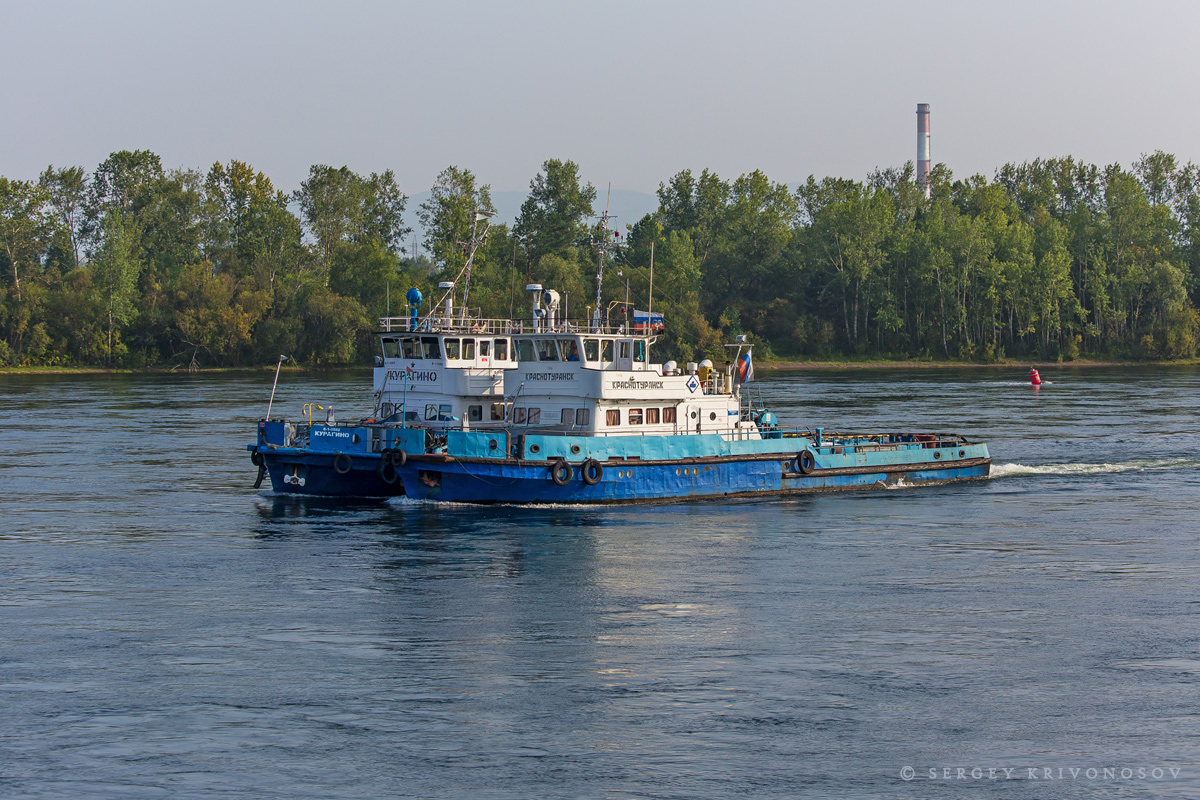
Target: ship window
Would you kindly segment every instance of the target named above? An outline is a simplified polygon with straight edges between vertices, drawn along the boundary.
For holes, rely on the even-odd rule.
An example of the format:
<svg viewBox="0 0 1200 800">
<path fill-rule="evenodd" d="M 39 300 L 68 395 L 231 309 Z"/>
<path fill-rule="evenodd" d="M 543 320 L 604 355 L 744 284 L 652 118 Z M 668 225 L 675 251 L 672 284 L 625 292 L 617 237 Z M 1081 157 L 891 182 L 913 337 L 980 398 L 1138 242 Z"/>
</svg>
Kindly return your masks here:
<svg viewBox="0 0 1200 800">
<path fill-rule="evenodd" d="M 404 411 L 404 421 L 415 422 L 419 421 L 419 417 L 418 412 L 414 411 Z"/>
<path fill-rule="evenodd" d="M 676 408 L 672 407 L 667 407 L 662 409 L 662 423 L 672 424 L 676 423 L 677 419 L 676 414 Z"/>
<path fill-rule="evenodd" d="M 454 419 L 451 404 L 441 404 L 439 407 L 439 415 L 438 417 L 439 421 L 451 421 Z"/>
<path fill-rule="evenodd" d="M 400 353 L 399 343 L 396 339 L 386 338 L 382 340 L 383 353 L 385 358 L 398 358 Z"/>
<path fill-rule="evenodd" d="M 595 339 L 584 339 L 584 351 L 585 359 L 589 362 L 594 362 L 599 360 L 599 340 Z"/>
<path fill-rule="evenodd" d="M 605 363 L 609 363 L 613 361 L 613 340 L 607 339 L 602 342 L 601 356 L 600 360 Z"/>
<path fill-rule="evenodd" d="M 463 360 L 475 360 L 475 339 L 463 339 L 462 346 Z"/>
<path fill-rule="evenodd" d="M 606 411 L 606 422 L 607 426 L 614 427 L 620 425 L 620 413 L 619 409 L 610 409 Z"/>
<path fill-rule="evenodd" d="M 586 408 L 581 408 L 575 410 L 575 426 L 584 427 L 590 425 L 590 409 Z"/>
<path fill-rule="evenodd" d="M 489 355 L 491 342 L 488 340 L 479 340 L 479 356 L 485 360 Z"/>
<path fill-rule="evenodd" d="M 578 343 L 574 340 L 567 339 L 563 340 L 559 340 L 559 345 L 560 357 L 565 361 L 579 361 Z"/>
<path fill-rule="evenodd" d="M 518 362 L 530 362 L 535 360 L 532 340 L 526 339 L 517 339 L 515 344 L 516 354 Z"/>
<path fill-rule="evenodd" d="M 561 417 L 560 424 L 567 426 L 573 425 L 575 414 L 573 409 L 565 408 L 561 410 Z"/>
<path fill-rule="evenodd" d="M 659 408 L 646 408 L 645 418 L 646 424 L 659 424 Z"/>
<path fill-rule="evenodd" d="M 436 420 L 437 416 L 437 404 L 427 404 L 425 407 L 425 420 Z"/>
<path fill-rule="evenodd" d="M 529 408 L 527 415 L 527 423 L 530 425 L 540 424 L 540 408 Z"/>
<path fill-rule="evenodd" d="M 482 421 L 483 416 L 482 405 L 470 405 L 468 408 L 468 420 L 474 422 Z"/>
<path fill-rule="evenodd" d="M 491 403 L 491 420 L 496 421 L 505 420 L 507 408 L 507 403 Z"/>
<path fill-rule="evenodd" d="M 557 354 L 554 341 L 549 339 L 540 339 L 535 342 L 539 361 L 554 361 L 558 360 Z"/>
<path fill-rule="evenodd" d="M 419 339 L 413 338 L 401 339 L 401 347 L 404 359 L 409 360 L 417 360 L 422 358 L 420 343 Z"/>
<path fill-rule="evenodd" d="M 460 344 L 458 339 L 446 339 L 444 343 L 446 358 L 448 360 L 459 360 L 459 348 Z"/>
<path fill-rule="evenodd" d="M 380 412 L 382 417 L 388 417 L 394 412 L 394 408 L 393 404 L 389 402 L 381 403 Z"/>
<path fill-rule="evenodd" d="M 423 352 L 425 359 L 441 359 L 440 353 L 438 339 L 434 337 L 422 337 Z"/>
<path fill-rule="evenodd" d="M 630 409 L 628 413 L 628 423 L 631 425 L 641 425 L 643 422 L 643 409 Z"/>
<path fill-rule="evenodd" d="M 643 340 L 638 340 L 634 342 L 634 362 L 643 363 L 646 361 L 646 342 Z"/>
<path fill-rule="evenodd" d="M 526 420 L 526 409 L 522 407 L 518 407 L 513 410 L 513 422 L 518 425 L 525 424 Z"/>
<path fill-rule="evenodd" d="M 504 339 L 495 339 L 494 359 L 503 361 L 508 359 L 508 340 Z"/>
</svg>

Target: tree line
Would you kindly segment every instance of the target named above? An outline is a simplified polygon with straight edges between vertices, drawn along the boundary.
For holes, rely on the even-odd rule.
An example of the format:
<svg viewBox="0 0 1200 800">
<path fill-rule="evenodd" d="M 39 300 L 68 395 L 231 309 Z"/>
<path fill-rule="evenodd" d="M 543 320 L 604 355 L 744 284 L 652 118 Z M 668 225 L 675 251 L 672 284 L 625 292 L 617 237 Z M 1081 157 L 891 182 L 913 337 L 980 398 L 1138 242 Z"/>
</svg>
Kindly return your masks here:
<svg viewBox="0 0 1200 800">
<path fill-rule="evenodd" d="M 909 165 L 873 171 L 864 181 L 812 177 L 794 190 L 756 170 L 729 182 L 710 171 L 683 170 L 658 186 L 659 209 L 615 233 L 598 230 L 593 210 L 597 194 L 572 161 L 545 161 L 514 224 L 492 225 L 474 260 L 469 304 L 490 318 L 525 315 L 524 284 L 535 281 L 563 292 L 571 317 L 590 317 L 600 236 L 611 236 L 604 302 L 631 300 L 667 316 L 659 355 L 677 359 L 722 358 L 728 337 L 748 332 L 764 355 L 782 357 L 908 357 L 965 360 L 1194 357 L 1200 340 L 1200 168 L 1158 151 L 1125 167 L 1089 165 L 1069 157 L 1005 165 L 993 175 L 956 179 L 944 164 L 932 170 L 928 196 Z M 438 281 L 456 278 L 464 264 L 477 212 L 494 212 L 489 189 L 469 170 L 451 165 L 437 176 L 428 200 L 414 209 L 423 230 L 419 248 L 408 249 L 407 201 L 391 170 L 361 176 L 348 169 L 316 164 L 295 192 L 280 191 L 265 174 L 237 160 L 201 171 L 164 169 L 158 156 L 145 150 L 115 152 L 89 174 L 82 167 L 47 168 L 36 181 L 0 179 L 0 365 L 148 367 L 268 365 L 282 352 L 302 364 L 360 364 L 376 350 L 372 332 L 386 311 L 402 316 L 400 297 L 412 285 L 432 299 Z"/>
</svg>

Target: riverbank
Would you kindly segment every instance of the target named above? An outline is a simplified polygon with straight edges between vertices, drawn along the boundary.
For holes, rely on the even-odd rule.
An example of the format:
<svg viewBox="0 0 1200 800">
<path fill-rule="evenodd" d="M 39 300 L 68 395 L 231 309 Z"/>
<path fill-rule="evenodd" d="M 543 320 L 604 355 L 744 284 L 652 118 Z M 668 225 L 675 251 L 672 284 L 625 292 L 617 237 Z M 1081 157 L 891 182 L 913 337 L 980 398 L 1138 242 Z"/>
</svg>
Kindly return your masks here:
<svg viewBox="0 0 1200 800">
<path fill-rule="evenodd" d="M 1027 360 L 1012 360 L 986 363 L 982 362 L 950 360 L 927 361 L 921 360 L 855 360 L 833 361 L 768 361 L 755 363 L 758 370 L 825 369 L 849 370 L 951 368 L 1004 369 L 1027 369 L 1034 365 L 1040 369 L 1165 366 L 1186 366 L 1200 364 L 1200 358 L 1170 360 L 1094 360 L 1082 359 L 1066 362 Z"/>
<path fill-rule="evenodd" d="M 902 360 L 757 361 L 755 367 L 761 371 L 810 369 L 819 370 L 927 369 L 934 368 L 1007 369 L 1027 369 L 1032 366 L 1043 369 L 1117 367 L 1175 366 L 1200 366 L 1200 358 L 1170 360 L 1096 360 L 1080 359 L 1068 362 L 1026 361 L 1013 360 L 988 363 L 953 360 Z M 226 374 L 274 372 L 275 364 L 233 367 L 204 367 L 193 372 L 184 367 L 165 367 L 137 369 L 91 367 L 57 367 L 37 366 L 0 368 L 0 375 L 77 375 L 100 374 L 120 375 L 187 374 Z M 317 373 L 367 368 L 362 365 L 322 365 L 309 367 L 285 366 L 280 374 Z"/>
</svg>

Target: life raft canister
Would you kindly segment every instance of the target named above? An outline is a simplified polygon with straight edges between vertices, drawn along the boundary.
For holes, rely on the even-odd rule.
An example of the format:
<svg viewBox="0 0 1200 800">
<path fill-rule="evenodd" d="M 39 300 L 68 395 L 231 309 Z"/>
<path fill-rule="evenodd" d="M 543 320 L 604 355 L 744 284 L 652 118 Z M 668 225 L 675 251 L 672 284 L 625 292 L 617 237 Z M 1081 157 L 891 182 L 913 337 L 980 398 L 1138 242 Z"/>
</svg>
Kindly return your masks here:
<svg viewBox="0 0 1200 800">
<path fill-rule="evenodd" d="M 1043 382 L 1038 371 L 1036 368 L 1030 368 L 1029 375 L 1030 381 L 1032 385 L 1039 385 Z"/>
</svg>

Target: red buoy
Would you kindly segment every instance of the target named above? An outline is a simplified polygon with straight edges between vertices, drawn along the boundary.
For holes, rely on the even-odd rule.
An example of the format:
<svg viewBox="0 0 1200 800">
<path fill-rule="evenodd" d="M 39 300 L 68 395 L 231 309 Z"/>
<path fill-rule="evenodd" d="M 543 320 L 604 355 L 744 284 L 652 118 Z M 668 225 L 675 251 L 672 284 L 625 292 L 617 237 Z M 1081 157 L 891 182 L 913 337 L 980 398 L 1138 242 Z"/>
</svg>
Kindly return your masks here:
<svg viewBox="0 0 1200 800">
<path fill-rule="evenodd" d="M 1042 380 L 1038 371 L 1036 368 L 1031 368 L 1029 372 L 1029 376 L 1031 384 L 1036 386 L 1041 384 Z"/>
</svg>

